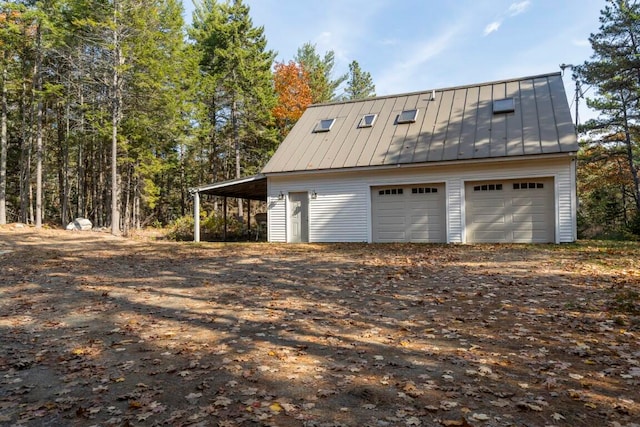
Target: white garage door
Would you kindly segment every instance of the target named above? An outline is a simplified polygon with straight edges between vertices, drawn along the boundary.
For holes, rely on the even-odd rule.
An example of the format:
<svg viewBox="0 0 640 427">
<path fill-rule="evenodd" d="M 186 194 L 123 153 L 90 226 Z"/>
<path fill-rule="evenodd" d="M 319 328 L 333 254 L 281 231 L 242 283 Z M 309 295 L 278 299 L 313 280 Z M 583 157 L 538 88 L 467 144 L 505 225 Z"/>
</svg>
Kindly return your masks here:
<svg viewBox="0 0 640 427">
<path fill-rule="evenodd" d="M 446 242 L 445 225 L 445 188 L 443 183 L 438 184 L 422 184 L 398 186 L 372 187 L 372 214 L 373 242 Z"/>
<path fill-rule="evenodd" d="M 543 243 L 555 241 L 554 204 L 553 178 L 536 178 L 532 179 L 509 180 L 485 182 L 468 182 L 465 187 L 466 199 L 466 242 L 504 242 L 527 243 Z"/>
</svg>

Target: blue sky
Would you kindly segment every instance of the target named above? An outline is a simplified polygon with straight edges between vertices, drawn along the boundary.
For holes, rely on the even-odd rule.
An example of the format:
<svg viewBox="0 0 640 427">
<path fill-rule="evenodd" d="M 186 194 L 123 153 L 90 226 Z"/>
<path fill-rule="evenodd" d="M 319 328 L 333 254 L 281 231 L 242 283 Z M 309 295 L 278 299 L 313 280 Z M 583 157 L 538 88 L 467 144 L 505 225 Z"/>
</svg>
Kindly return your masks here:
<svg viewBox="0 0 640 427">
<path fill-rule="evenodd" d="M 378 95 L 395 94 L 448 87 L 560 71 L 559 63 L 580 64 L 589 58 L 592 52 L 588 40 L 589 34 L 598 31 L 600 11 L 606 4 L 603 0 L 405 0 L 245 0 L 255 26 L 264 26 L 269 49 L 276 51 L 279 62 L 292 60 L 299 47 L 306 42 L 314 43 L 320 55 L 332 49 L 336 56 L 335 75 L 347 72 L 349 63 L 356 59 L 363 70 L 371 73 Z M 568 69 L 564 79 L 569 101 L 573 102 L 573 83 Z M 183 0 L 189 22 L 193 4 L 193 0 Z M 581 109 L 581 119 L 593 115 Z"/>
</svg>

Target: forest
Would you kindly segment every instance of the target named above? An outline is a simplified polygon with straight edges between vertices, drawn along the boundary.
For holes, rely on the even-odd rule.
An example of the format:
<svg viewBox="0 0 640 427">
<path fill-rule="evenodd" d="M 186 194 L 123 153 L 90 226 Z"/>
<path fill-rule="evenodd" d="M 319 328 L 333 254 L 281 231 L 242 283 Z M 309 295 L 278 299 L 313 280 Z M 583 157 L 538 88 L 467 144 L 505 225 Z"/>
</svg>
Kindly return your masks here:
<svg viewBox="0 0 640 427">
<path fill-rule="evenodd" d="M 5 2 L 0 5 L 1 91 L 0 224 L 8 222 L 61 226 L 78 217 L 89 218 L 96 227 L 110 227 L 115 234 L 146 226 L 163 226 L 189 214 L 191 200 L 187 191 L 192 186 L 250 175 L 258 172 L 308 104 L 345 98 L 350 99 L 375 95 L 370 73 L 362 71 L 355 60 L 347 73 L 334 77 L 334 52 L 319 53 L 311 43 L 304 43 L 289 63 L 274 63 L 276 53 L 268 48 L 263 28 L 253 26 L 248 7 L 240 0 L 224 3 L 213 0 L 199 1 L 190 26 L 186 27 L 180 0 L 61 0 Z M 208 215 L 215 217 L 214 203 Z"/>
<path fill-rule="evenodd" d="M 320 52 L 310 41 L 301 45 L 294 58 L 279 64 L 275 51 L 269 49 L 264 29 L 253 24 L 249 7 L 241 1 L 198 0 L 190 25 L 186 25 L 180 0 L 51 0 L 0 2 L 0 224 L 13 222 L 60 227 L 79 217 L 89 218 L 95 227 L 104 227 L 119 235 L 144 227 L 174 227 L 188 229 L 192 213 L 189 187 L 252 175 L 260 170 L 309 104 L 375 96 L 375 86 L 370 74 L 353 59 L 344 75 L 336 72 L 334 51 Z M 579 238 L 637 239 L 640 234 L 640 67 L 640 4 L 627 0 L 608 0 L 590 38 L 593 56 L 571 69 L 578 88 L 574 102 L 584 97 L 589 107 L 599 112 L 597 118 L 577 126 L 580 149 L 578 162 Z M 220 224 L 221 206 L 214 198 L 204 201 L 204 225 L 214 234 Z M 242 204 L 231 207 L 238 218 L 244 216 Z M 242 235 L 242 222 L 237 222 L 235 232 Z"/>
</svg>

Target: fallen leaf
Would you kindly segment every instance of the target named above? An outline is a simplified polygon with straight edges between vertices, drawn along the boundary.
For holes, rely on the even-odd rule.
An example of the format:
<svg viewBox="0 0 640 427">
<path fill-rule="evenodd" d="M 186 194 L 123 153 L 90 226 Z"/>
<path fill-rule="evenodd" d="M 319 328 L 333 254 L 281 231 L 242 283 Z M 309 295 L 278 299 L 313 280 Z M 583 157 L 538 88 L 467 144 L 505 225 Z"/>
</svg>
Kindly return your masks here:
<svg viewBox="0 0 640 427">
<path fill-rule="evenodd" d="M 185 396 L 185 399 L 193 403 L 193 402 L 201 397 L 202 397 L 202 393 L 190 393 L 189 395 Z"/>
<path fill-rule="evenodd" d="M 470 418 L 477 421 L 486 421 L 490 419 L 491 418 L 487 415 L 483 413 L 473 413 Z"/>
<path fill-rule="evenodd" d="M 440 404 L 440 409 L 447 411 L 448 411 L 458 406 L 459 405 L 457 402 L 453 401 L 441 401 Z"/>
<path fill-rule="evenodd" d="M 538 412 L 543 410 L 540 406 L 530 403 L 524 401 L 520 401 L 516 403 L 516 407 L 520 409 L 526 409 Z"/>
<path fill-rule="evenodd" d="M 231 404 L 232 402 L 233 401 L 225 396 L 219 396 L 214 400 L 213 404 L 216 406 L 223 406 L 225 407 Z"/>
<path fill-rule="evenodd" d="M 462 418 L 458 420 L 441 420 L 440 423 L 445 426 L 448 427 L 474 427 L 470 424 L 469 424 L 465 418 Z"/>
<path fill-rule="evenodd" d="M 510 405 L 510 403 L 508 400 L 504 399 L 500 399 L 492 401 L 488 402 L 493 406 L 500 407 L 505 407 Z"/>
</svg>

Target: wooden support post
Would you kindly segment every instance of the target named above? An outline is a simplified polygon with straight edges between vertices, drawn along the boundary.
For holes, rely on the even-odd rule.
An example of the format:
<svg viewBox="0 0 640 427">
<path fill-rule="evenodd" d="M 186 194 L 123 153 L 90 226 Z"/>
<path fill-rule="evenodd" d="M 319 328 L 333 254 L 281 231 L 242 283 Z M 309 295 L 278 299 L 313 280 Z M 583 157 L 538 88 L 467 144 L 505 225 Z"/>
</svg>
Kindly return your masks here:
<svg viewBox="0 0 640 427">
<path fill-rule="evenodd" d="M 199 192 L 197 191 L 193 193 L 194 199 L 194 242 L 200 242 L 200 199 Z"/>
<path fill-rule="evenodd" d="M 223 200 L 223 213 L 224 211 L 223 220 L 224 224 L 223 235 L 223 241 L 227 242 L 227 197 L 225 196 Z"/>
<path fill-rule="evenodd" d="M 251 238 L 251 200 L 247 199 L 247 234 L 249 237 L 249 241 Z"/>
</svg>

